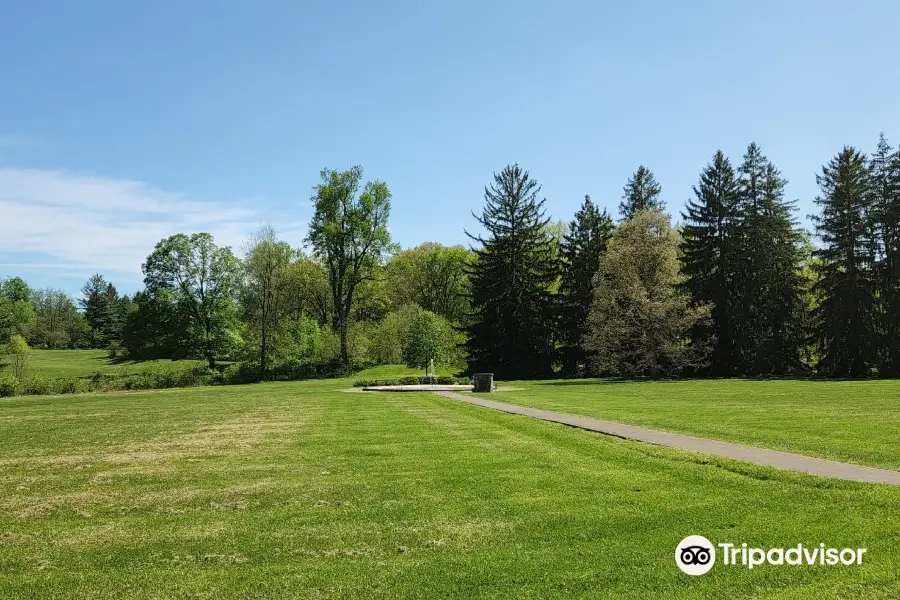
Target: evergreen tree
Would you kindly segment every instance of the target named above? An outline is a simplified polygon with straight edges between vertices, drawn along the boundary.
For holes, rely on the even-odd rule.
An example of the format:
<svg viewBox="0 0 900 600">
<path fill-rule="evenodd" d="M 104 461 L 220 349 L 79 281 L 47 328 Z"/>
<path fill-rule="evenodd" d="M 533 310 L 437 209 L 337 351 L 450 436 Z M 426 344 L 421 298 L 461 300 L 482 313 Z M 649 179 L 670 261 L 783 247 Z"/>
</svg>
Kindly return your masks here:
<svg viewBox="0 0 900 600">
<path fill-rule="evenodd" d="M 619 209 L 623 220 L 631 218 L 637 210 L 664 210 L 665 206 L 660 198 L 661 186 L 656 180 L 654 174 L 641 164 L 630 178 L 623 189 L 624 193 Z"/>
<path fill-rule="evenodd" d="M 734 265 L 737 249 L 733 240 L 739 197 L 736 176 L 730 160 L 719 150 L 700 176 L 699 184 L 693 188 L 696 199 L 688 201 L 683 217 L 681 268 L 685 279 L 684 288 L 690 294 L 694 306 L 711 306 L 711 319 L 697 321 L 691 335 L 695 343 L 711 348 L 710 372 L 715 375 L 729 375 L 735 366 L 732 352 L 734 340 L 733 309 L 738 299 L 733 297 Z"/>
<path fill-rule="evenodd" d="M 471 284 L 473 312 L 470 325 L 466 329 L 468 337 L 469 368 L 473 371 L 489 371 L 505 379 L 545 377 L 552 374 L 554 335 L 554 300 L 549 289 L 556 281 L 558 269 L 553 257 L 553 244 L 545 229 L 549 221 L 544 215 L 544 200 L 538 200 L 540 185 L 517 165 L 513 165 L 494 175 L 494 183 L 485 189 L 486 204 L 478 221 L 486 230 L 486 237 L 467 235 L 482 246 L 476 250 L 476 259 L 468 270 Z"/>
<path fill-rule="evenodd" d="M 876 232 L 873 241 L 877 241 L 880 252 L 879 273 L 879 296 L 881 311 L 883 341 L 882 345 L 883 351 L 881 374 L 894 377 L 900 376 L 900 151 L 893 152 L 883 133 L 869 165 L 872 176 L 872 190 L 871 213 Z"/>
<path fill-rule="evenodd" d="M 586 360 L 583 343 L 586 322 L 593 298 L 593 280 L 599 268 L 600 260 L 614 228 L 613 222 L 605 209 L 601 211 L 586 194 L 583 204 L 570 224 L 561 244 L 562 268 L 560 291 L 562 321 L 561 325 L 563 373 L 573 377 Z"/>
<path fill-rule="evenodd" d="M 833 376 L 865 376 L 870 374 L 877 361 L 876 274 L 874 268 L 874 233 L 870 217 L 872 195 L 872 179 L 863 154 L 851 147 L 846 147 L 827 164 L 816 178 L 823 194 L 815 200 L 822 209 L 820 215 L 812 217 L 823 246 L 813 254 L 819 259 L 814 266 L 819 277 L 814 287 L 822 300 L 816 311 L 816 331 L 821 357 L 819 367 L 822 373 Z"/>
<path fill-rule="evenodd" d="M 793 219 L 794 203 L 784 199 L 785 181 L 778 170 L 763 154 L 755 143 L 750 143 L 739 171 L 738 190 L 738 205 L 733 238 L 735 245 L 733 300 L 735 305 L 732 318 L 735 325 L 733 346 L 736 372 L 740 374 L 781 374 L 799 369 L 802 365 L 800 358 L 805 333 L 799 326 L 803 321 L 803 282 L 800 275 L 802 235 Z"/>
</svg>

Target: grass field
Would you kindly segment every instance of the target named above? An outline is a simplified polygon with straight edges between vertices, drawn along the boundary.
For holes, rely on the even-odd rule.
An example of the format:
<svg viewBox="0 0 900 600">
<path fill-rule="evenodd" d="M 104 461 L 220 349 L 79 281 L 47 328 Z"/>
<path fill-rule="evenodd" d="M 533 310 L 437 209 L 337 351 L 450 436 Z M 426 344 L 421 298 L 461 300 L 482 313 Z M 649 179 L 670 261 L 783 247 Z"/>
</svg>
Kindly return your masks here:
<svg viewBox="0 0 900 600">
<path fill-rule="evenodd" d="M 158 361 L 118 361 L 109 359 L 105 350 L 34 350 L 29 354 L 28 363 L 28 375 L 51 378 L 78 377 L 84 377 L 98 371 L 107 372 L 116 371 L 153 363 L 172 363 L 168 360 Z M 178 365 L 203 365 L 204 361 L 178 361 Z M 0 373 L 2 373 L 5 365 L 9 361 L 4 357 L 0 355 Z"/>
<path fill-rule="evenodd" d="M 497 393 L 496 398 L 507 402 L 721 440 L 771 448 L 837 460 L 900 470 L 900 380 L 869 381 L 729 380 L 709 380 L 627 383 L 581 380 L 576 381 L 518 382 L 513 385 L 524 389 Z"/>
<path fill-rule="evenodd" d="M 343 392 L 353 379 L 75 396 L 0 399 L 0 597 L 6 598 L 682 598 L 897 598 L 900 594 L 896 571 L 900 556 L 900 488 L 817 479 L 617 439 L 470 406 L 427 394 L 368 394 Z M 689 534 L 765 547 L 825 544 L 868 548 L 865 565 L 850 567 L 716 567 L 706 576 L 691 578 L 677 570 L 673 558 L 675 544 Z M 657 388 L 658 403 L 679 402 L 678 384 L 641 384 L 645 395 Z M 565 395 L 571 388 L 533 385 L 521 400 L 541 389 Z M 844 393 L 845 407 L 866 400 Z M 863 438 L 858 452 L 873 453 Z"/>
</svg>

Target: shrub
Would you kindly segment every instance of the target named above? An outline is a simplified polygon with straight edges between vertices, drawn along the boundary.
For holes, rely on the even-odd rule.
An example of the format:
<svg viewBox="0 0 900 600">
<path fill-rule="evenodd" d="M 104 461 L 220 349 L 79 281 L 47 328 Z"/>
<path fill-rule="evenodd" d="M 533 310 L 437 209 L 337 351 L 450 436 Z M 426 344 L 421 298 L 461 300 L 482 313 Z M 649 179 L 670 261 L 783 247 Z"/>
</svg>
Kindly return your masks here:
<svg viewBox="0 0 900 600">
<path fill-rule="evenodd" d="M 0 375 L 0 397 L 8 397 L 17 395 L 19 390 L 19 382 L 15 377 L 8 375 Z"/>
<path fill-rule="evenodd" d="M 109 344 L 107 348 L 107 352 L 108 358 L 113 359 L 126 356 L 127 355 L 127 351 L 118 340 L 114 340 Z"/>
<path fill-rule="evenodd" d="M 471 380 L 464 377 L 457 377 L 443 376 L 433 379 L 429 377 L 407 377 L 383 380 L 363 379 L 354 380 L 353 387 L 399 386 L 402 385 L 424 385 L 434 383 L 441 385 L 467 385 L 471 384 Z"/>
<path fill-rule="evenodd" d="M 21 383 L 21 391 L 22 395 L 46 395 L 54 393 L 53 384 L 52 380 L 46 378 L 36 377 L 31 377 L 24 379 Z"/>
<path fill-rule="evenodd" d="M 81 379 L 74 377 L 68 378 L 58 378 L 55 382 L 54 386 L 56 393 L 63 394 L 74 394 L 84 392 L 87 388 L 87 382 Z"/>
</svg>

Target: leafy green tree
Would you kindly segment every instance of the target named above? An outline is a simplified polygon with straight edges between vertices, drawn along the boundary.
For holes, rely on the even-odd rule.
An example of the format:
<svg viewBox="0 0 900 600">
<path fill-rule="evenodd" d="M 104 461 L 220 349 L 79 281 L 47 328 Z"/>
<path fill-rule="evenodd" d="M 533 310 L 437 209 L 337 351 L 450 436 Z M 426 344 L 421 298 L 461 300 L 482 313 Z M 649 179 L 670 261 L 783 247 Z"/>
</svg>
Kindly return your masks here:
<svg viewBox="0 0 900 600">
<path fill-rule="evenodd" d="M 586 357 L 583 346 L 583 338 L 593 298 L 593 281 L 599 268 L 600 260 L 614 229 L 612 218 L 586 195 L 583 204 L 568 227 L 561 244 L 562 269 L 560 286 L 562 355 L 563 373 L 570 378 L 586 366 Z"/>
<path fill-rule="evenodd" d="M 78 312 L 74 302 L 70 296 L 61 290 L 45 289 L 34 291 L 32 300 L 36 315 L 35 323 L 30 332 L 29 337 L 32 346 L 53 349 L 62 349 L 80 347 L 85 347 L 89 341 L 90 329 L 84 316 Z"/>
<path fill-rule="evenodd" d="M 670 225 L 669 218 L 657 210 L 636 212 L 615 230 L 601 259 L 595 283 L 594 302 L 589 316 L 585 345 L 596 373 L 629 376 L 674 376 L 687 367 L 697 368 L 704 362 L 707 349 L 689 343 L 690 333 L 697 321 L 708 317 L 707 307 L 692 306 L 690 297 L 681 288 L 678 255 L 680 240 L 678 234 Z"/>
<path fill-rule="evenodd" d="M 13 335 L 27 336 L 35 321 L 35 312 L 31 300 L 32 292 L 26 282 L 19 277 L 3 280 L 0 284 L 0 343 L 7 343 Z"/>
<path fill-rule="evenodd" d="M 12 374 L 15 379 L 21 381 L 27 373 L 30 359 L 31 350 L 24 337 L 18 334 L 13 334 L 5 347 L 5 352 L 10 360 L 10 365 L 12 370 Z"/>
<path fill-rule="evenodd" d="M 558 265 L 554 257 L 554 244 L 547 232 L 548 219 L 544 215 L 545 200 L 538 200 L 541 186 L 516 164 L 503 169 L 485 191 L 486 203 L 481 216 L 475 218 L 486 229 L 486 236 L 466 234 L 481 245 L 476 251 L 476 258 L 468 271 L 472 293 L 472 312 L 470 324 L 466 328 L 470 371 L 493 371 L 499 378 L 513 379 L 546 377 L 552 374 L 555 351 L 555 301 L 549 288 L 557 281 Z"/>
<path fill-rule="evenodd" d="M 469 310 L 468 276 L 466 274 L 467 265 L 471 262 L 471 252 L 462 246 L 444 246 L 436 243 L 426 242 L 416 247 L 398 252 L 386 265 L 386 285 L 393 306 L 400 307 L 410 302 L 415 303 L 430 311 L 440 315 L 457 324 L 463 323 Z"/>
<path fill-rule="evenodd" d="M 699 184 L 693 188 L 696 199 L 689 201 L 682 215 L 683 220 L 681 252 L 681 271 L 685 275 L 684 288 L 690 295 L 694 306 L 708 306 L 711 310 L 711 319 L 698 320 L 691 335 L 700 345 L 711 348 L 710 369 L 713 375 L 727 375 L 734 371 L 733 349 L 735 341 L 733 312 L 736 304 L 747 300 L 736 296 L 733 287 L 738 250 L 735 239 L 738 216 L 739 192 L 735 173 L 729 159 L 719 150 L 701 174 Z"/>
<path fill-rule="evenodd" d="M 869 164 L 873 182 L 872 189 L 871 213 L 880 250 L 880 259 L 878 271 L 879 297 L 881 313 L 884 354 L 880 370 L 881 374 L 893 377 L 900 376 L 900 151 L 894 152 L 883 133 Z"/>
<path fill-rule="evenodd" d="M 371 358 L 378 364 L 400 364 L 404 359 L 404 355 L 408 342 L 410 326 L 418 318 L 421 307 L 415 304 L 407 304 L 388 314 L 378 325 L 373 337 L 370 349 Z"/>
<path fill-rule="evenodd" d="M 333 311 L 333 326 L 339 332 L 341 345 L 341 360 L 346 367 L 350 364 L 348 335 L 355 294 L 362 283 L 374 279 L 376 270 L 383 262 L 385 256 L 394 250 L 387 225 L 391 204 L 391 194 L 386 184 L 380 181 L 368 182 L 360 193 L 363 170 L 357 166 L 343 172 L 326 169 L 321 172 L 322 183 L 318 185 L 312 199 L 315 209 L 307 240 L 312 246 L 316 257 L 323 261 L 328 273 Z"/>
<path fill-rule="evenodd" d="M 432 362 L 436 366 L 448 365 L 454 353 L 456 335 L 449 321 L 443 317 L 423 309 L 419 309 L 414 320 L 410 323 L 405 347 L 403 353 L 403 360 L 409 367 L 427 369 Z"/>
<path fill-rule="evenodd" d="M 266 378 L 270 346 L 279 333 L 282 322 L 288 309 L 289 273 L 295 251 L 288 244 L 278 239 L 271 224 L 266 224 L 249 241 L 243 263 L 243 282 L 241 300 L 245 317 L 250 325 L 258 332 L 260 376 Z"/>
<path fill-rule="evenodd" d="M 216 246 L 212 236 L 206 232 L 190 235 L 176 234 L 159 242 L 143 266 L 146 288 L 152 293 L 162 289 L 170 292 L 179 310 L 188 316 L 189 330 L 196 346 L 211 368 L 215 366 L 216 356 L 225 352 L 228 346 L 229 330 L 235 316 L 235 301 L 240 267 L 230 248 Z"/>
<path fill-rule="evenodd" d="M 295 321 L 307 316 L 314 318 L 321 326 L 331 325 L 333 310 L 328 273 L 324 266 L 316 259 L 305 255 L 298 250 L 294 261 L 288 271 L 288 288 L 289 314 Z"/>
<path fill-rule="evenodd" d="M 623 220 L 631 218 L 635 212 L 645 210 L 665 210 L 665 203 L 660 199 L 661 187 L 652 172 L 641 164 L 638 169 L 631 176 L 623 189 L 624 193 L 619 209 Z"/>
<path fill-rule="evenodd" d="M 200 355 L 201 349 L 196 346 L 197 341 L 191 330 L 191 317 L 184 306 L 177 303 L 173 292 L 162 287 L 153 290 L 138 292 L 133 298 L 131 308 L 124 320 L 122 343 L 131 358 L 143 360 L 168 358 L 179 359 Z"/>
<path fill-rule="evenodd" d="M 819 277 L 814 289 L 822 298 L 816 313 L 816 333 L 821 355 L 819 368 L 822 373 L 833 376 L 866 376 L 872 373 L 878 357 L 877 280 L 873 240 L 875 233 L 870 216 L 873 182 L 864 154 L 851 147 L 845 148 L 824 167 L 817 180 L 822 192 L 815 202 L 821 207 L 821 214 L 812 217 L 823 246 L 813 254 L 819 260 L 814 266 Z"/>
</svg>

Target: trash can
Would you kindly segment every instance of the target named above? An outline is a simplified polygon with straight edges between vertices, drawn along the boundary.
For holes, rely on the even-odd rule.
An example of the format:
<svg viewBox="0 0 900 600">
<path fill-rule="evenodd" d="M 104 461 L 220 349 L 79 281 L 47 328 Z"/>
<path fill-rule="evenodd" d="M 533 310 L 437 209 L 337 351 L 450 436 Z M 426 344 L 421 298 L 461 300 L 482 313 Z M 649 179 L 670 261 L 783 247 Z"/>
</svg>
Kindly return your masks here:
<svg viewBox="0 0 900 600">
<path fill-rule="evenodd" d="M 493 383 L 493 373 L 477 373 L 473 375 L 473 392 L 492 392 L 494 388 Z"/>
</svg>

